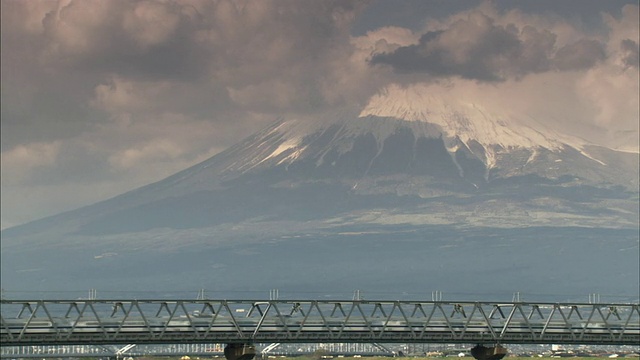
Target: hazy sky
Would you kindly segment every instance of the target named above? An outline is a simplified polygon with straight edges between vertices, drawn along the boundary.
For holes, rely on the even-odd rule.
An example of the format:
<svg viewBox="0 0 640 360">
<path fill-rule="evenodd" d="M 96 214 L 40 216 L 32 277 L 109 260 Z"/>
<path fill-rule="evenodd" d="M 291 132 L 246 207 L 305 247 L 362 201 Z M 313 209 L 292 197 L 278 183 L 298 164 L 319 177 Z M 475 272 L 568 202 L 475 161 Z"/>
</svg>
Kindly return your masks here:
<svg viewBox="0 0 640 360">
<path fill-rule="evenodd" d="M 638 1 L 598 0 L 538 0 L 524 1 L 414 0 L 410 1 L 226 0 L 109 1 L 99 0 L 1 0 L 1 224 L 3 228 L 96 202 L 160 179 L 214 155 L 280 116 L 309 118 L 335 107 L 361 108 L 374 93 L 390 84 L 428 83 L 489 108 L 505 108 L 604 146 L 638 151 L 638 54 L 639 32 Z"/>
</svg>

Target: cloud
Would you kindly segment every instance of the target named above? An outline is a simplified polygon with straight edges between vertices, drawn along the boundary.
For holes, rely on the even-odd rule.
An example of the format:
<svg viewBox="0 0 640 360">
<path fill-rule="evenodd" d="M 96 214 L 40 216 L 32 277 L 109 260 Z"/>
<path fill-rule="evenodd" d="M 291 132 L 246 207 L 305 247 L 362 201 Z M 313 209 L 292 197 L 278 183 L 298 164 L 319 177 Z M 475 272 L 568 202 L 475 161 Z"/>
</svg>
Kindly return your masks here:
<svg viewBox="0 0 640 360">
<path fill-rule="evenodd" d="M 391 84 L 427 82 L 436 89 L 528 114 L 609 145 L 616 141 L 607 131 L 633 133 L 637 121 L 638 5 L 625 6 L 620 13 L 602 14 L 601 28 L 587 29 L 578 22 L 548 13 L 530 14 L 516 9 L 502 10 L 489 1 L 440 19 L 429 18 L 432 12 L 414 15 L 424 27 L 403 28 L 402 20 L 352 37 L 351 26 L 367 5 L 367 1 L 263 0 L 135 0 L 35 0 L 27 1 L 0 1 L 0 30 L 2 84 L 1 113 L 2 189 L 3 224 L 16 223 L 60 211 L 57 202 L 67 209 L 113 195 L 159 179 L 213 155 L 282 115 L 316 119 L 318 113 L 340 107 L 360 107 L 380 89 Z"/>
<path fill-rule="evenodd" d="M 123 28 L 143 51 L 166 42 L 175 34 L 181 19 L 179 9 L 175 9 L 175 5 L 153 1 L 143 1 L 133 5 L 133 10 L 124 14 Z"/>
<path fill-rule="evenodd" d="M 166 159 L 173 160 L 185 153 L 185 149 L 169 139 L 154 140 L 145 144 L 138 144 L 133 148 L 126 149 L 120 152 L 115 153 L 109 157 L 109 162 L 114 168 L 130 169 L 143 162 L 151 161 L 155 161 L 159 159 Z"/>
<path fill-rule="evenodd" d="M 225 137 L 234 136 L 235 128 L 229 128 L 204 120 L 196 120 L 177 114 L 162 113 L 152 119 L 140 118 L 140 114 L 118 116 L 105 123 L 94 126 L 91 130 L 70 139 L 48 143 L 36 143 L 18 146 L 1 153 L 2 175 L 2 227 L 16 225 L 25 221 L 75 208 L 79 206 L 107 198 L 160 179 L 211 157 L 228 146 Z"/>
<path fill-rule="evenodd" d="M 169 91 L 174 90 L 171 83 L 165 81 L 149 82 L 138 82 L 115 76 L 110 79 L 107 84 L 101 84 L 95 87 L 95 96 L 91 105 L 111 113 L 127 112 L 144 110 L 148 111 L 159 105 L 155 100 L 159 96 L 163 95 Z"/>
<path fill-rule="evenodd" d="M 38 142 L 72 138 L 92 129 L 95 125 L 109 122 L 110 117 L 134 112 L 140 114 L 179 113 L 197 120 L 207 120 L 228 128 L 235 123 L 246 134 L 261 127 L 263 123 L 249 124 L 250 113 L 271 114 L 271 119 L 280 116 L 283 108 L 290 112 L 308 112 L 350 102 L 354 95 L 356 81 L 350 81 L 350 73 L 362 77 L 366 68 L 353 60 L 348 27 L 365 3 L 358 1 L 296 1 L 284 0 L 246 1 L 224 0 L 209 1 L 191 0 L 145 1 L 44 0 L 40 1 L 2 1 L 2 8 L 2 150 L 9 149 L 25 142 Z M 362 94 L 354 97 L 362 102 Z M 150 121 L 154 116 L 143 116 Z M 272 89 L 281 89 L 277 95 Z"/>
<path fill-rule="evenodd" d="M 70 92 L 86 92 L 88 86 L 94 88 L 107 82 L 123 86 L 137 82 L 158 83 L 163 82 L 187 83 L 222 100 L 217 105 L 238 100 L 237 105 L 263 111 L 279 111 L 285 106 L 297 106 L 299 112 L 311 106 L 328 106 L 340 97 L 349 97 L 349 92 L 336 88 L 329 94 L 323 91 L 324 80 L 329 72 L 341 72 L 340 63 L 348 58 L 352 47 L 349 41 L 349 25 L 365 4 L 361 1 L 311 1 L 267 0 L 258 2 L 229 0 L 205 1 L 196 0 L 138 1 L 63 0 L 48 2 L 48 7 L 36 11 L 27 5 L 3 4 L 4 20 L 19 16 L 31 18 L 28 26 L 16 21 L 3 22 L 3 40 L 16 38 L 16 44 L 28 37 L 36 46 L 27 48 L 9 64 L 13 71 L 25 68 L 17 82 L 26 83 L 33 81 L 29 75 L 46 67 L 50 80 L 60 86 L 63 81 Z M 270 97 L 272 84 L 295 96 Z M 38 59 L 32 64 L 20 63 L 20 58 Z M 78 75 L 63 80 L 63 75 L 71 72 Z M 251 98 L 239 94 L 252 93 Z"/>
<path fill-rule="evenodd" d="M 378 75 L 383 74 L 383 70 L 392 71 L 383 76 L 388 83 L 409 86 L 427 84 L 433 93 L 450 94 L 456 98 L 479 104 L 496 112 L 508 112 L 519 118 L 528 117 L 558 131 L 580 136 L 594 143 L 616 148 L 638 150 L 638 68 L 636 64 L 638 33 L 638 6 L 624 6 L 620 15 L 603 14 L 603 28 L 596 31 L 558 17 L 526 14 L 518 10 L 500 11 L 490 3 L 483 3 L 478 7 L 455 14 L 445 19 L 430 19 L 416 41 L 415 32 L 396 30 L 386 37 L 395 39 L 394 44 L 387 44 L 384 38 L 369 36 L 359 40 L 358 44 L 382 44 L 377 47 L 369 45 L 370 56 L 367 60 Z"/>
<path fill-rule="evenodd" d="M 424 33 L 417 44 L 402 46 L 390 52 L 384 52 L 374 55 L 371 60 L 372 65 L 382 64 L 391 66 L 396 72 L 424 74 L 434 78 L 457 77 L 481 81 L 494 82 L 504 81 L 509 78 L 521 78 L 526 75 L 556 70 L 567 71 L 586 69 L 605 59 L 604 44 L 597 40 L 584 38 L 556 49 L 558 35 L 546 29 L 539 29 L 531 25 L 514 23 L 503 24 L 491 16 L 485 14 L 482 9 L 476 9 L 462 18 L 457 18 L 443 28 Z"/>
<path fill-rule="evenodd" d="M 624 66 L 629 67 L 633 67 L 638 68 L 640 60 L 639 51 L 639 45 L 637 42 L 630 39 L 626 39 L 621 41 L 620 46 L 621 60 Z"/>
<path fill-rule="evenodd" d="M 153 120 L 136 118 L 141 115 L 124 115 L 113 118 L 111 123 L 103 125 L 93 133 L 81 138 L 81 146 L 100 152 L 105 159 L 109 166 L 110 172 L 126 176 L 134 175 L 140 177 L 150 173 L 155 173 L 156 178 L 149 177 L 147 181 L 152 181 L 164 175 L 168 175 L 184 168 L 195 161 L 202 160 L 224 149 L 225 145 L 220 145 L 220 139 L 225 136 L 224 131 L 214 124 L 205 120 L 195 120 L 180 114 L 168 113 L 155 114 Z"/>
<path fill-rule="evenodd" d="M 142 77 L 148 79 L 193 79 L 206 73 L 206 60 L 201 62 L 190 36 L 201 23 L 186 6 L 176 1 L 136 1 L 62 0 L 57 2 L 55 10 L 49 11 L 42 19 L 43 28 L 40 36 L 45 42 L 38 50 L 37 56 L 41 62 L 52 68 L 80 71 L 89 74 L 103 75 L 116 73 L 122 76 Z"/>
<path fill-rule="evenodd" d="M 638 120 L 640 116 L 640 90 L 638 62 L 638 45 L 640 33 L 639 13 L 640 7 L 636 5 L 627 5 L 622 8 L 621 14 L 618 18 L 608 14 L 602 14 L 604 22 L 609 29 L 605 41 L 606 61 L 601 62 L 585 71 L 575 85 L 575 91 L 589 103 L 593 110 L 591 118 L 595 124 L 610 131 L 604 131 L 602 141 L 614 144 L 618 143 L 623 148 L 638 150 Z M 627 134 L 631 133 L 635 135 L 620 137 L 621 133 Z"/>
<path fill-rule="evenodd" d="M 593 118 L 596 124 L 615 131 L 638 130 L 639 109 L 638 90 L 638 68 L 629 68 L 623 71 L 617 66 L 610 63 L 590 70 L 576 83 L 576 92 L 588 100 L 593 108 Z"/>
<path fill-rule="evenodd" d="M 3 185 L 8 184 L 17 184 L 24 181 L 38 168 L 46 167 L 50 167 L 55 164 L 60 151 L 61 143 L 57 141 L 50 143 L 34 143 L 21 145 L 16 147 L 11 150 L 0 153 L 0 163 L 2 163 L 2 179 Z"/>
<path fill-rule="evenodd" d="M 595 40 L 582 39 L 577 42 L 565 46 L 557 51 L 553 59 L 553 63 L 558 70 L 565 71 L 587 69 L 591 68 L 599 62 L 604 60 L 606 56 L 603 44 Z"/>
</svg>

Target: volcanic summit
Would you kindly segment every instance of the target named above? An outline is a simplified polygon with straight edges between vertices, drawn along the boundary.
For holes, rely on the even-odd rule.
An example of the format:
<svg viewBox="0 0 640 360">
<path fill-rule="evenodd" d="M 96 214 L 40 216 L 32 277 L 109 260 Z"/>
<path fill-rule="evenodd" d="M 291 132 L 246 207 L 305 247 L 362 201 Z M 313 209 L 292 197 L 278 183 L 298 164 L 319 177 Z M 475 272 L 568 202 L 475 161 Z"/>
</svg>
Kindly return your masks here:
<svg viewBox="0 0 640 360">
<path fill-rule="evenodd" d="M 250 288 L 269 282 L 301 291 L 313 287 L 364 287 L 387 283 L 393 289 L 413 286 L 423 275 L 445 266 L 445 260 L 466 266 L 453 266 L 451 272 L 433 277 L 434 286 L 502 291 L 529 280 L 536 289 L 553 288 L 588 293 L 589 284 L 602 279 L 613 292 L 638 279 L 637 260 L 632 252 L 620 253 L 618 249 L 637 248 L 638 210 L 638 154 L 616 151 L 555 131 L 528 117 L 488 110 L 479 104 L 432 94 L 425 88 L 396 86 L 379 93 L 358 113 L 336 111 L 305 120 L 283 118 L 215 156 L 167 178 L 96 204 L 5 230 L 2 234 L 2 287 L 43 287 L 43 280 L 61 285 L 80 269 L 95 273 L 103 287 L 116 287 L 124 276 L 127 287 L 158 286 L 167 281 L 183 286 L 215 288 L 207 274 L 213 271 L 226 282 Z M 603 274 L 579 266 L 590 261 L 614 261 L 620 281 L 606 282 Z M 547 280 L 559 269 L 572 278 L 572 286 L 550 285 Z M 488 284 L 464 277 L 469 272 L 502 282 Z M 551 251 L 554 247 L 575 249 L 571 258 Z M 507 278 L 506 273 L 515 267 L 523 271 L 522 279 Z M 380 276 L 366 266 L 388 264 Z M 90 276 L 77 280 L 90 287 Z M 54 249 L 60 254 L 53 260 L 49 255 Z M 546 256 L 544 264 L 535 260 Z"/>
</svg>

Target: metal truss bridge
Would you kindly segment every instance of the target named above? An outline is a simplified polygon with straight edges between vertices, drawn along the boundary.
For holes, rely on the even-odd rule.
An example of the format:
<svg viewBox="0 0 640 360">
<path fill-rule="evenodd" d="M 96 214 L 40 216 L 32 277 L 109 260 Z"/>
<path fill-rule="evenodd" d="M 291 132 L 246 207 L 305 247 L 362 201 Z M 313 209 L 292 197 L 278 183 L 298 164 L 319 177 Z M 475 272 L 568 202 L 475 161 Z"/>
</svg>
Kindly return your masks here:
<svg viewBox="0 0 640 360">
<path fill-rule="evenodd" d="M 640 345 L 640 304 L 530 303 L 519 302 L 505 303 L 481 302 L 337 300 L 330 301 L 287 300 L 1 300 L 0 305 L 0 346 L 50 345 L 149 344 L 212 343 L 239 344 L 268 343 L 360 343 L 551 344 Z"/>
</svg>

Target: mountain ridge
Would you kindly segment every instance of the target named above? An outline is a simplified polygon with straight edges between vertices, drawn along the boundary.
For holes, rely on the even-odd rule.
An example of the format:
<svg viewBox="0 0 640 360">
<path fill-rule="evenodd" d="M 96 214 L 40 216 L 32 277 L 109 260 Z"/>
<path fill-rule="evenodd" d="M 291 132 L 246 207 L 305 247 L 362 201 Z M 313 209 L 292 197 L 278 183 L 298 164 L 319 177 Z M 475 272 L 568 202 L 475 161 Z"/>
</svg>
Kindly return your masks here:
<svg viewBox="0 0 640 360">
<path fill-rule="evenodd" d="M 507 180 L 527 179 L 530 184 L 556 184 L 566 188 L 577 186 L 601 188 L 596 193 L 614 192 L 617 186 L 622 194 L 637 188 L 636 170 L 624 168 L 637 163 L 637 156 L 593 145 L 583 144 L 583 148 L 595 153 L 610 164 L 597 160 L 581 151 L 565 144 L 552 150 L 539 146 L 533 148 L 513 147 L 506 151 L 502 148 L 495 152 L 492 167 L 487 166 L 484 158 L 477 156 L 488 147 L 480 144 L 475 147 L 473 142 L 459 142 L 457 150 L 448 149 L 445 130 L 427 122 L 369 115 L 349 118 L 344 114 L 313 124 L 302 121 L 279 119 L 264 129 L 207 160 L 159 181 L 87 207 L 80 209 L 84 218 L 106 206 L 124 209 L 150 203 L 166 198 L 176 198 L 199 192 L 228 191 L 229 183 L 263 182 L 265 192 L 285 186 L 294 187 L 316 182 L 329 181 L 342 188 L 341 192 L 364 195 L 387 194 L 416 197 L 423 200 L 460 193 L 471 197 L 481 186 L 490 188 Z M 13 229 L 5 229 L 4 234 L 15 233 Z"/>
<path fill-rule="evenodd" d="M 159 181 L 85 207 L 2 231 L 0 273 L 4 289 L 38 291 L 96 288 L 101 290 L 164 289 L 210 289 L 215 292 L 279 288 L 293 292 L 382 289 L 400 294 L 415 288 L 482 294 L 521 291 L 577 295 L 597 291 L 634 295 L 638 284 L 638 156 L 580 142 L 580 149 L 556 139 L 551 149 L 540 146 L 507 146 L 477 141 L 428 122 L 337 111 L 309 121 L 282 118 L 209 159 Z M 468 112 L 466 122 L 473 122 L 478 112 Z M 591 264 L 607 262 L 607 272 Z"/>
</svg>

